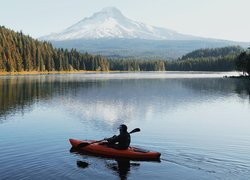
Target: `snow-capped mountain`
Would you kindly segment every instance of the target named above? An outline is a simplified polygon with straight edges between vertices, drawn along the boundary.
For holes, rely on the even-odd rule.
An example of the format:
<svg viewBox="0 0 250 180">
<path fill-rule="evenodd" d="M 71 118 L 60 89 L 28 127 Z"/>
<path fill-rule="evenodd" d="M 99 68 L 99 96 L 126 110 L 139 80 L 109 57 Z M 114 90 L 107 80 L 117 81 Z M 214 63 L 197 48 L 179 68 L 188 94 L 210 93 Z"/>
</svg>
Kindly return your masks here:
<svg viewBox="0 0 250 180">
<path fill-rule="evenodd" d="M 175 31 L 164 28 L 161 28 L 149 25 L 126 18 L 117 8 L 109 7 L 101 10 L 101 11 L 94 14 L 90 17 L 85 18 L 77 23 L 58 33 L 54 33 L 40 38 L 42 40 L 49 40 L 56 48 L 65 48 L 70 49 L 75 48 L 80 51 L 95 54 L 100 54 L 111 58 L 122 57 L 132 57 L 144 59 L 175 59 L 183 55 L 196 49 L 205 48 L 211 48 L 222 47 L 232 45 L 245 45 L 241 43 L 215 39 L 210 39 L 194 36 L 181 34 Z"/>
<path fill-rule="evenodd" d="M 191 40 L 200 39 L 200 38 L 193 36 L 188 35 L 184 35 L 172 30 L 157 27 L 149 25 L 129 19 L 122 14 L 117 8 L 113 7 L 107 7 L 89 17 L 85 18 L 77 23 L 69 27 L 61 32 L 57 33 L 50 34 L 50 35 L 39 38 L 45 40 L 62 41 L 66 40 L 89 39 L 112 38 L 135 39 L 161 40 Z"/>
</svg>

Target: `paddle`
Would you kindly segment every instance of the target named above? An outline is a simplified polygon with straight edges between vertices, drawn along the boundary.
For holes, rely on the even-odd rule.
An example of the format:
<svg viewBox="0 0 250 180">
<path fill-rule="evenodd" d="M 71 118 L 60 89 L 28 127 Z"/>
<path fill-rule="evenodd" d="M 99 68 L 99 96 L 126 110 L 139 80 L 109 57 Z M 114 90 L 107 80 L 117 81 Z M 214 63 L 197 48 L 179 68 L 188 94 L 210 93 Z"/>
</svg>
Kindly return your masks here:
<svg viewBox="0 0 250 180">
<path fill-rule="evenodd" d="M 77 149 L 88 146 L 89 145 L 104 141 L 105 140 L 107 139 L 103 139 L 101 140 L 95 141 L 90 143 L 86 142 L 81 143 L 76 147 Z M 129 132 L 129 134 L 135 133 L 136 132 L 140 132 L 140 128 L 135 128 L 135 129 Z"/>
</svg>

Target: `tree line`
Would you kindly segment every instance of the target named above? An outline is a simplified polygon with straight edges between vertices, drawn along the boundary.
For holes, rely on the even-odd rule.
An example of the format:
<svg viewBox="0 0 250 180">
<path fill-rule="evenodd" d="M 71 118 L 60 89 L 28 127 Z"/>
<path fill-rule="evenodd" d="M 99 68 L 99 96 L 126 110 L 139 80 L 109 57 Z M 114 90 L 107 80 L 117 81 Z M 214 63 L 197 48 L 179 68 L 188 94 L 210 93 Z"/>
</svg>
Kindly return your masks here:
<svg viewBox="0 0 250 180">
<path fill-rule="evenodd" d="M 101 71 L 117 70 L 126 71 L 155 71 L 164 70 L 165 66 L 164 61 L 138 61 L 135 59 L 122 59 L 116 60 L 112 59 L 108 60 L 106 57 L 98 55 L 93 55 L 86 53 L 81 53 L 74 49 L 69 50 L 60 48 L 53 48 L 52 44 L 48 42 L 42 42 L 25 35 L 21 32 L 16 32 L 6 28 L 4 26 L 0 26 L 0 71 L 7 72 L 34 71 L 67 71 L 78 70 Z"/>
<path fill-rule="evenodd" d="M 239 46 L 229 46 L 227 47 L 217 48 L 213 48 L 199 49 L 186 54 L 187 55 L 182 56 L 181 60 L 190 59 L 202 58 L 217 57 L 225 57 L 231 55 L 237 55 L 242 52 L 243 49 Z"/>
<path fill-rule="evenodd" d="M 110 71 L 108 70 L 117 71 L 163 71 L 167 70 L 178 71 L 230 71 L 240 69 L 247 73 L 249 72 L 246 68 L 247 64 L 244 59 L 248 59 L 250 54 L 241 54 L 243 50 L 240 46 L 233 46 L 221 48 L 205 49 L 199 49 L 185 55 L 181 58 L 172 61 L 156 60 L 141 60 L 130 58 L 111 58 L 109 59 L 100 55 L 92 55 L 88 53 L 82 53 L 74 49 L 69 50 L 60 48 L 54 48 L 51 43 L 44 41 L 44 42 L 34 39 L 29 36 L 25 35 L 21 32 L 16 32 L 6 28 L 4 26 L 0 26 L 0 72 L 42 71 L 71 71 L 76 70 L 99 71 Z M 240 59 L 238 58 L 241 53 Z"/>
<path fill-rule="evenodd" d="M 172 62 L 167 63 L 167 70 L 192 71 L 231 71 L 236 70 L 236 65 L 235 63 L 238 56 L 243 50 L 241 47 L 237 46 L 230 46 L 228 47 L 218 48 L 206 49 L 202 49 L 196 50 L 183 56 L 183 57 L 175 61 L 170 61 Z"/>
<path fill-rule="evenodd" d="M 18 71 L 59 71 L 82 70 L 101 70 L 105 71 L 109 69 L 109 64 L 106 58 L 102 56 L 98 56 L 91 55 L 87 53 L 80 53 L 73 49 L 69 50 L 60 48 L 58 49 L 52 47 L 51 43 L 47 42 L 42 42 L 25 35 L 21 32 L 15 32 L 4 27 L 0 25 L 0 71 L 5 71 L 9 72 Z"/>
<path fill-rule="evenodd" d="M 242 71 L 243 71 L 243 75 L 245 75 L 250 76 L 250 54 L 249 50 L 250 52 L 250 47 L 247 49 L 249 49 L 247 53 L 247 51 L 242 52 L 237 58 L 236 61 L 237 70 Z"/>
<path fill-rule="evenodd" d="M 165 65 L 166 61 L 160 60 L 141 60 L 130 58 L 120 58 L 118 59 L 109 59 L 110 66 L 110 70 L 127 71 L 165 71 Z"/>
</svg>

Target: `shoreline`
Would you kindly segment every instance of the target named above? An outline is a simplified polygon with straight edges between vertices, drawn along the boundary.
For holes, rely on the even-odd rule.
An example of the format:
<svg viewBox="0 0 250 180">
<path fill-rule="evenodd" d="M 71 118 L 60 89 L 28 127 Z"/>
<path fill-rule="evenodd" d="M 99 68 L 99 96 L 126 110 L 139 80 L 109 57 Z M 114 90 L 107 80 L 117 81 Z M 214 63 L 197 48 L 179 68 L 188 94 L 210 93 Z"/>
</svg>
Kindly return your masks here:
<svg viewBox="0 0 250 180">
<path fill-rule="evenodd" d="M 77 71 L 29 71 L 13 72 L 0 72 L 0 76 L 17 75 L 36 75 L 53 74 L 71 74 L 84 73 L 88 74 L 86 73 L 101 73 L 118 72 L 127 72 L 125 71 L 90 71 L 84 70 L 81 70 Z"/>
<path fill-rule="evenodd" d="M 225 78 L 229 78 L 238 79 L 250 79 L 250 76 L 245 76 L 242 75 L 238 76 L 225 76 Z"/>
<path fill-rule="evenodd" d="M 207 71 L 122 71 L 118 70 L 102 71 L 98 71 L 80 70 L 74 70 L 72 71 L 30 71 L 12 72 L 6 72 L 0 71 L 0 76 L 10 76 L 29 75 L 44 75 L 63 74 L 89 74 L 96 73 L 94 74 L 111 73 L 129 73 L 148 72 L 161 72 L 161 73 L 165 72 L 171 73 L 169 74 L 175 73 L 179 74 L 181 72 L 181 73 L 185 72 L 189 74 L 195 74 L 199 73 L 203 74 L 224 73 L 228 73 L 228 71 Z M 249 79 L 249 77 L 243 76 L 242 75 L 236 76 L 232 74 L 230 75 L 229 74 L 222 76 L 225 78 L 240 78 Z M 236 72 L 234 71 L 229 71 L 232 72 Z"/>
</svg>

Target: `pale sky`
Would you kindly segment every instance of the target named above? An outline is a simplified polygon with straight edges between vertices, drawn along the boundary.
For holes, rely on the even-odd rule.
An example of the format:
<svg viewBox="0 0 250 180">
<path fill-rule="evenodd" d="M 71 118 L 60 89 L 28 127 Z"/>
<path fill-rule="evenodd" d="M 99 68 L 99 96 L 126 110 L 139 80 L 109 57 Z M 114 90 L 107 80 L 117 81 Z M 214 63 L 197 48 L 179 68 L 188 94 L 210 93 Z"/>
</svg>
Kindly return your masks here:
<svg viewBox="0 0 250 180">
<path fill-rule="evenodd" d="M 28 34 L 35 38 L 55 32 L 58 32 L 68 27 L 84 18 L 89 16 L 105 7 L 113 6 L 118 8 L 128 18 L 156 26 L 163 27 L 177 31 L 181 33 L 205 37 L 239 41 L 245 41 L 250 42 L 250 0 L 0 0 L 0 24 L 17 31 L 22 30 L 24 34 Z"/>
</svg>

